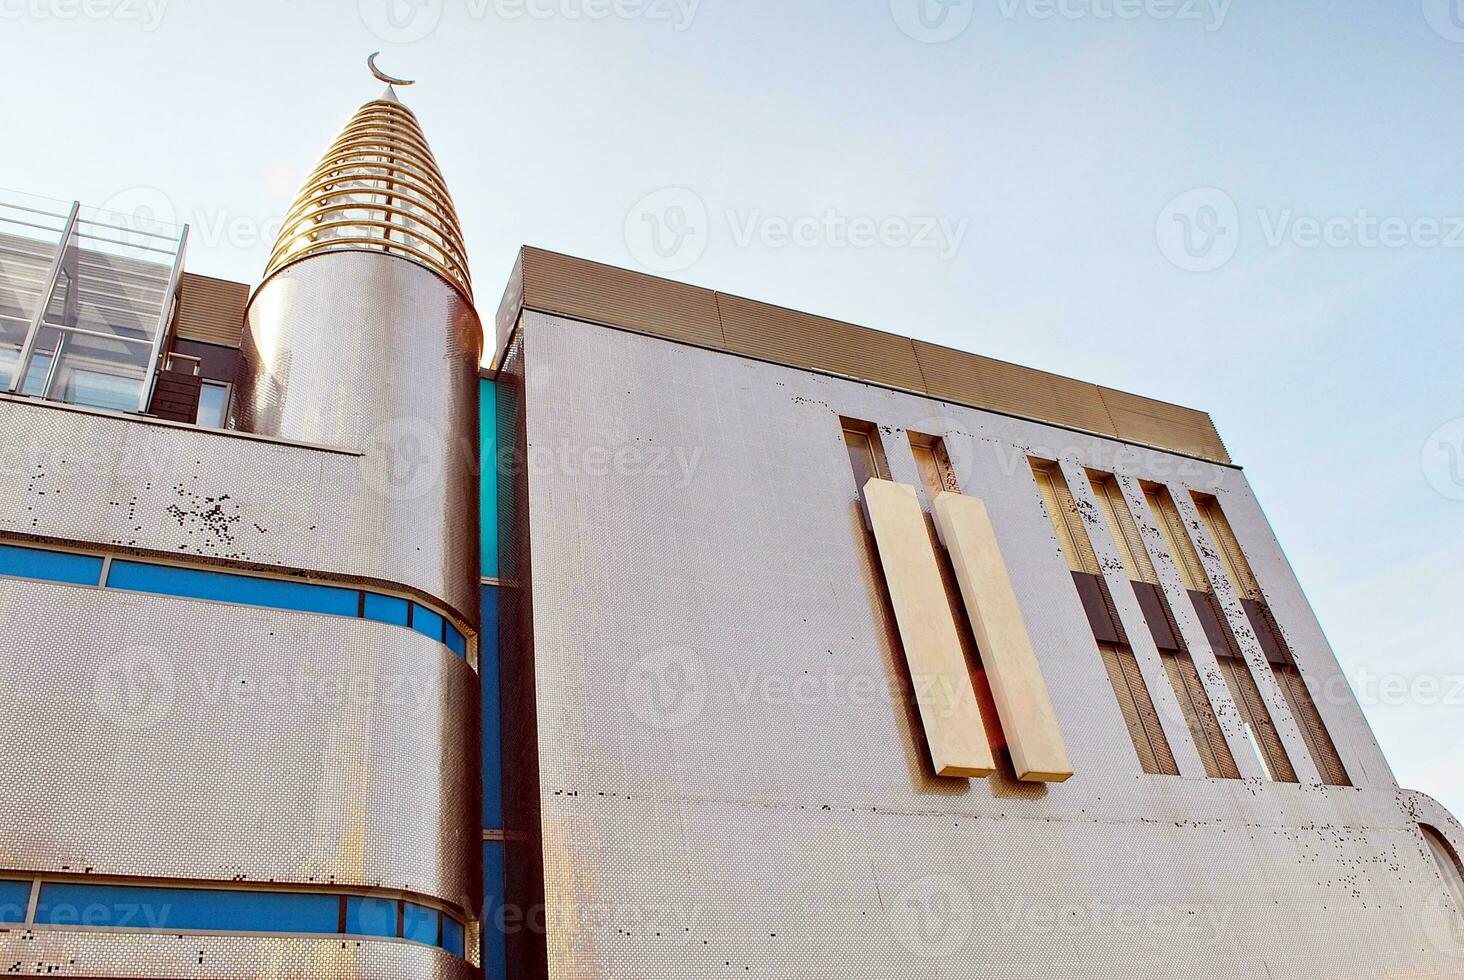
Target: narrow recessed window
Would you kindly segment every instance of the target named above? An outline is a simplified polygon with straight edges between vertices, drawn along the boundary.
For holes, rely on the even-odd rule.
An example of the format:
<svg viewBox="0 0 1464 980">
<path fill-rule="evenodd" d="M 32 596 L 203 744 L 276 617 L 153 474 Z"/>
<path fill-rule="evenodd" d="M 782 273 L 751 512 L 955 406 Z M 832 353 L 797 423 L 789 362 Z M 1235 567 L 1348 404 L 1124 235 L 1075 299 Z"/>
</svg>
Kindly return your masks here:
<svg viewBox="0 0 1464 980">
<path fill-rule="evenodd" d="M 1090 482 L 1099 506 L 1131 580 L 1157 585 L 1158 580 L 1139 531 L 1115 477 L 1107 474 L 1089 473 Z"/>
<path fill-rule="evenodd" d="M 1267 660 L 1277 685 L 1284 697 L 1323 782 L 1330 785 L 1348 786 L 1351 781 L 1296 662 L 1294 654 L 1277 624 L 1246 556 L 1217 498 L 1197 493 L 1193 495 L 1197 510 Z M 1260 737 L 1259 743 L 1267 752 L 1273 770 L 1287 768 L 1275 764 L 1280 739 L 1273 748 L 1268 738 Z M 1268 714 L 1258 730 L 1264 737 L 1270 724 Z"/>
<path fill-rule="evenodd" d="M 1175 693 L 1208 778 L 1239 779 L 1240 774 L 1197 669 L 1188 650 L 1176 652 L 1161 649 L 1160 656 Z"/>
<path fill-rule="evenodd" d="M 199 405 L 196 420 L 196 425 L 213 428 L 222 428 L 225 424 L 231 386 L 224 382 L 205 381 L 201 384 Z"/>
<path fill-rule="evenodd" d="M 1339 754 L 1305 681 L 1295 664 L 1273 664 L 1271 668 L 1281 690 L 1286 699 L 1324 783 L 1329 785 L 1346 786 L 1352 785 Z"/>
<path fill-rule="evenodd" d="M 1194 592 L 1209 592 L 1209 581 L 1174 501 L 1165 487 L 1150 484 L 1144 486 L 1144 493 L 1156 524 L 1161 532 L 1174 563 L 1177 567 L 1187 590 Z"/>
<path fill-rule="evenodd" d="M 1275 781 L 1275 775 L 1268 760 L 1253 723 L 1247 719 L 1245 723 L 1246 735 L 1256 758 L 1262 767 L 1266 780 Z"/>
<path fill-rule="evenodd" d="M 1031 470 L 1090 623 L 1112 689 L 1144 773 L 1178 775 L 1179 771 L 1139 664 L 1121 624 L 1107 584 L 1102 574 L 1085 524 L 1061 468 L 1055 462 L 1030 459 Z"/>
<path fill-rule="evenodd" d="M 1105 668 L 1144 772 L 1165 775 L 1179 775 L 1178 768 L 1135 656 L 1129 647 L 1112 644 L 1099 644 Z"/>
<path fill-rule="evenodd" d="M 1237 654 L 1217 656 L 1217 664 L 1228 685 L 1233 700 L 1241 714 L 1248 739 L 1261 761 L 1266 777 L 1271 780 L 1294 783 L 1298 780 L 1262 695 L 1246 661 Z"/>
<path fill-rule="evenodd" d="M 927 501 L 932 504 L 940 492 L 961 493 L 961 488 L 943 441 L 940 437 L 910 432 L 909 437 L 914 459 L 927 495 Z"/>
<path fill-rule="evenodd" d="M 1165 594 L 1160 586 L 1144 541 L 1116 478 L 1110 474 L 1090 472 L 1088 476 L 1101 512 L 1122 559 L 1143 615 L 1154 639 L 1160 659 L 1208 778 L 1239 778 L 1239 774 L 1208 696 Z"/>
<path fill-rule="evenodd" d="M 1059 540 L 1059 544 L 1071 571 L 1097 575 L 1100 569 L 1070 490 L 1058 466 L 1054 463 L 1032 459 L 1031 464 L 1034 478 L 1041 493 L 1044 505 Z"/>
<path fill-rule="evenodd" d="M 1240 596 L 1258 600 L 1262 598 L 1260 588 L 1235 534 L 1215 497 L 1198 494 L 1193 494 L 1197 509 L 1222 562 L 1227 575 L 1235 590 Z"/>
<path fill-rule="evenodd" d="M 889 470 L 876 427 L 871 423 L 846 418 L 842 419 L 843 433 L 858 489 L 862 491 L 869 479 L 874 478 L 889 480 Z"/>
</svg>

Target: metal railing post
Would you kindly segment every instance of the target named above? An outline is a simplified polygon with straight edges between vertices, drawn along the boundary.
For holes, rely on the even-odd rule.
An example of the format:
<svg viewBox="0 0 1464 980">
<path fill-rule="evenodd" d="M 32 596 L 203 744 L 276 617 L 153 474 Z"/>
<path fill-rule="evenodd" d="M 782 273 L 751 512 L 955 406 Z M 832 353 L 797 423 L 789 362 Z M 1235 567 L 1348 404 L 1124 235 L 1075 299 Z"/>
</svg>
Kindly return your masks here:
<svg viewBox="0 0 1464 980">
<path fill-rule="evenodd" d="M 27 373 L 39 333 L 44 323 L 45 314 L 52 300 L 63 265 L 66 252 L 74 233 L 78 217 L 80 201 L 73 201 L 66 223 L 61 233 L 59 246 L 51 264 L 44 287 L 41 291 L 38 307 L 32 318 L 26 338 L 19 353 L 16 369 L 8 389 L 12 393 L 19 391 Z"/>
<path fill-rule="evenodd" d="M 142 382 L 138 408 L 139 413 L 146 413 L 155 381 L 162 345 L 178 300 L 178 293 L 189 234 L 189 225 L 185 224 L 182 229 L 178 247 L 153 341 L 147 370 Z"/>
</svg>

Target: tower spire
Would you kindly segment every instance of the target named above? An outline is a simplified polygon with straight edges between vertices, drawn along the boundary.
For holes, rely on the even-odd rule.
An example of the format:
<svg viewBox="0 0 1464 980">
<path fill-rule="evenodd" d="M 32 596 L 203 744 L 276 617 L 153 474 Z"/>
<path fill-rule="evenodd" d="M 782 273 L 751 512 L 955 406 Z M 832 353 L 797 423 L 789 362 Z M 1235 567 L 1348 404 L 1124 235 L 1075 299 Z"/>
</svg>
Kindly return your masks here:
<svg viewBox="0 0 1464 980">
<path fill-rule="evenodd" d="M 309 176 L 287 215 L 265 271 L 265 280 L 284 266 L 322 252 L 346 250 L 380 251 L 418 263 L 448 281 L 472 303 L 471 283 L 460 224 L 447 186 L 415 115 L 399 99 L 395 89 L 415 82 L 386 75 L 375 65 L 375 53 L 367 60 L 371 73 L 388 84 L 381 96 L 359 108 Z"/>
</svg>

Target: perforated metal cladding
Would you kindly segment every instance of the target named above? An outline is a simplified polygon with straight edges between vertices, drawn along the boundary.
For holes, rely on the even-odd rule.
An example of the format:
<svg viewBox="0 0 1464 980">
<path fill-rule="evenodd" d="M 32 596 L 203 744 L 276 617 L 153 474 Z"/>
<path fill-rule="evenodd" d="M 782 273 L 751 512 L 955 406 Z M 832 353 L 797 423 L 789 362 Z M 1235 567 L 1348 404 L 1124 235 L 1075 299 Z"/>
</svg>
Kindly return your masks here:
<svg viewBox="0 0 1464 980">
<path fill-rule="evenodd" d="M 12 763 L 0 770 L 0 869 L 194 879 L 383 887 L 429 895 L 476 913 L 478 837 L 476 676 L 462 660 L 426 637 L 382 623 L 7 579 L 0 581 L 0 625 L 9 639 L 0 648 L 0 741 Z"/>
<path fill-rule="evenodd" d="M 312 256 L 276 273 L 257 291 L 248 311 L 234 411 L 240 430 L 281 438 L 364 451 L 367 478 L 395 503 L 399 525 L 379 529 L 382 539 L 403 558 L 435 559 L 470 610 L 479 573 L 477 520 L 478 364 L 483 341 L 477 314 L 456 290 L 427 270 L 402 258 L 368 252 L 334 252 Z"/>
<path fill-rule="evenodd" d="M 6 465 L 0 468 L 0 532 L 223 560 L 260 568 L 298 569 L 408 586 L 448 604 L 468 623 L 477 623 L 477 495 L 471 478 L 446 482 L 446 473 L 423 470 L 423 495 L 404 499 L 389 478 L 390 452 L 365 457 L 235 437 L 208 430 L 156 425 L 128 418 L 71 411 L 0 398 L 0 430 L 6 434 Z"/>
<path fill-rule="evenodd" d="M 912 396 L 532 313 L 524 319 L 528 446 L 554 449 L 555 459 L 530 468 L 535 677 L 550 977 L 579 979 L 616 977 L 987 978 L 1037 977 L 1342 978 L 1457 976 L 1462 962 L 1436 944 L 1422 914 L 1438 878 L 1388 779 L 1354 789 L 1142 774 L 1025 457 L 1073 459 L 1081 466 L 1250 497 L 1238 472 Z M 900 660 L 865 542 L 839 416 L 876 421 L 894 481 L 918 482 L 905 430 L 943 436 L 962 487 L 987 501 L 1076 772 L 1061 786 L 1022 786 L 1006 769 L 985 780 L 945 781 L 928 776 L 918 721 L 900 690 Z M 1273 607 L 1302 602 L 1294 579 L 1255 555 L 1275 546 L 1231 516 Z M 1323 640 L 1291 635 L 1301 661 L 1336 666 Z M 1187 740 L 1182 714 L 1165 725 Z"/>
<path fill-rule="evenodd" d="M 470 980 L 476 973 L 466 962 L 441 951 L 401 942 L 287 937 L 272 937 L 129 934 L 77 931 L 33 931 L 14 926 L 0 931 L 0 963 L 14 974 L 78 977 L 135 978 L 196 978 L 202 980 L 266 977 L 276 980 Z"/>
</svg>

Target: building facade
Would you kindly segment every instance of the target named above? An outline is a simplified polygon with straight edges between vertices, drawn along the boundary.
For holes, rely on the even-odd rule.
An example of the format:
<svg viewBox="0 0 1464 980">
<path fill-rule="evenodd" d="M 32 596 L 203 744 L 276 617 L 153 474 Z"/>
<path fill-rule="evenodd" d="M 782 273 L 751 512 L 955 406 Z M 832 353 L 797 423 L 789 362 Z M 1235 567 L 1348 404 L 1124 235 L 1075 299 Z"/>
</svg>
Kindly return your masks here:
<svg viewBox="0 0 1464 980">
<path fill-rule="evenodd" d="M 1430 798 L 1398 786 L 1246 479 L 1203 412 L 700 288 L 525 247 L 494 316 L 480 321 L 456 210 L 417 119 L 391 89 L 356 112 L 307 180 L 259 284 L 224 283 L 185 271 L 186 231 L 14 196 L 0 203 L 0 423 L 6 454 L 0 498 L 0 731 L 13 759 L 0 786 L 0 963 L 19 975 L 138 977 L 947 978 L 963 977 L 1434 978 L 1464 976 L 1464 829 Z"/>
</svg>

